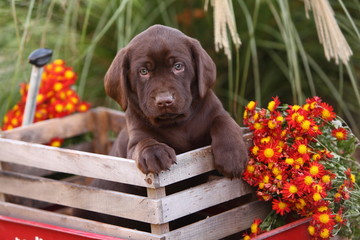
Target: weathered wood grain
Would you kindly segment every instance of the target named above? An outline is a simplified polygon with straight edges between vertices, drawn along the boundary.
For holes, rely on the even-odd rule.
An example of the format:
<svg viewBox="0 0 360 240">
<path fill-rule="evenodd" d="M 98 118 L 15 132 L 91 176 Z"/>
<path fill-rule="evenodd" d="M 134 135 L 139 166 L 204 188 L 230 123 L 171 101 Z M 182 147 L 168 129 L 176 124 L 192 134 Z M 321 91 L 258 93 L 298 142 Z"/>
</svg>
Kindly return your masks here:
<svg viewBox="0 0 360 240">
<path fill-rule="evenodd" d="M 0 174 L 0 192 L 7 194 L 24 197 L 47 202 L 98 212 L 120 217 L 128 218 L 139 221 L 156 224 L 164 223 L 159 213 L 160 204 L 160 200 L 154 199 L 118 192 L 105 190 L 59 181 L 10 172 L 2 171 Z"/>
<path fill-rule="evenodd" d="M 181 154 L 177 155 L 177 164 L 172 166 L 169 171 L 163 171 L 157 175 L 149 175 L 148 177 L 149 181 L 153 183 L 155 187 L 161 187 L 169 185 L 201 174 L 211 171 L 215 169 L 213 162 L 213 156 L 211 146 L 208 146 L 201 148 Z M 245 142 L 247 147 L 250 147 L 252 144 L 251 138 L 253 134 L 247 133 L 244 136 Z"/>
<path fill-rule="evenodd" d="M 166 240 L 186 240 L 190 239 L 203 240 L 216 240 L 236 233 L 249 228 L 254 218 L 259 218 L 263 219 L 268 213 L 271 209 L 269 205 L 264 202 L 256 201 L 232 209 L 214 216 L 210 217 L 187 226 L 172 231 L 168 233 L 163 235 Z"/>
<path fill-rule="evenodd" d="M 150 188 L 147 188 L 147 194 L 149 198 L 154 199 L 158 199 L 161 201 L 162 198 L 166 196 L 166 192 L 165 187 L 161 187 L 161 188 L 154 189 Z M 166 233 L 170 231 L 169 224 L 167 221 L 166 223 L 158 224 L 151 224 L 151 232 L 155 234 L 160 235 L 164 233 Z M 163 212 L 163 208 L 160 207 L 157 209 L 162 216 L 162 219 L 164 219 Z"/>
<path fill-rule="evenodd" d="M 103 154 L 108 154 L 108 153 L 110 149 L 108 136 L 109 132 L 109 117 L 107 112 L 105 111 L 97 111 L 93 116 L 93 123 L 97 126 L 93 128 L 93 134 L 94 138 L 93 143 L 94 152 L 96 153 Z"/>
<path fill-rule="evenodd" d="M 175 164 L 167 171 L 163 171 L 158 174 L 152 174 L 144 175 L 136 166 L 133 160 L 78 151 L 66 149 L 62 149 L 14 140 L 0 138 L 0 161 L 19 164 L 48 170 L 68 173 L 107 180 L 132 184 L 134 185 L 153 188 L 162 187 L 214 170 L 213 159 L 210 146 L 194 150 L 177 156 L 177 164 Z"/>
<path fill-rule="evenodd" d="M 171 166 L 170 170 L 166 171 L 162 171 L 159 175 L 149 175 L 148 177 L 153 183 L 155 187 L 163 187 L 201 174 L 214 170 L 213 159 L 210 145 L 206 147 L 202 148 L 178 155 L 177 158 L 177 163 Z"/>
<path fill-rule="evenodd" d="M 62 118 L 56 118 L 32 124 L 28 126 L 21 127 L 13 129 L 9 131 L 4 131 L 0 132 L 0 138 L 5 138 L 24 141 L 34 143 L 47 143 L 53 138 L 57 137 L 62 138 L 67 138 L 79 135 L 94 130 L 91 128 L 95 125 L 92 122 L 92 114 L 94 114 L 95 110 L 84 113 L 79 113 L 75 114 Z"/>
<path fill-rule="evenodd" d="M 146 181 L 147 176 L 140 171 L 133 160 L 78 151 L 58 148 L 20 141 L 0 138 L 0 161 L 19 164 L 49 170 L 79 175 L 89 177 L 119 182 L 127 183 L 139 186 L 150 187 L 154 186 Z"/>
<path fill-rule="evenodd" d="M 1 191 L 0 193 L 0 202 L 4 202 L 5 200 L 5 196 Z M 0 171 L 2 171 L 3 170 L 1 161 L 0 163 Z"/>
<path fill-rule="evenodd" d="M 112 131 L 116 133 L 120 132 L 120 130 L 126 126 L 125 113 L 120 111 L 113 110 L 111 109 L 98 107 L 99 111 L 105 111 L 108 113 L 109 121 L 109 126 Z"/>
<path fill-rule="evenodd" d="M 179 218 L 199 211 L 207 208 L 245 195 L 252 192 L 251 187 L 240 179 L 231 180 L 227 178 L 220 178 L 200 185 L 162 198 L 161 204 L 163 211 L 163 217 L 165 222 L 174 220 Z"/>
</svg>

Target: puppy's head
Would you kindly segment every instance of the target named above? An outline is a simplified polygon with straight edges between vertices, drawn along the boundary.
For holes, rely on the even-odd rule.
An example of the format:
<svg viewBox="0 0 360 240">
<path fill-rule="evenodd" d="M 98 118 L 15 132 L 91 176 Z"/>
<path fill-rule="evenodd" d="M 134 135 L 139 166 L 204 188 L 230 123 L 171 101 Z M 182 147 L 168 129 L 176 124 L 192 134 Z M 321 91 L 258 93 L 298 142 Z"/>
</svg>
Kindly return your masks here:
<svg viewBox="0 0 360 240">
<path fill-rule="evenodd" d="M 159 126 L 172 124 L 187 119 L 191 114 L 193 99 L 201 99 L 205 97 L 208 91 L 215 82 L 216 74 L 216 68 L 214 63 L 210 57 L 201 46 L 197 40 L 188 37 L 181 32 L 172 28 L 159 25 L 155 25 L 136 36 L 127 46 L 119 51 L 112 63 L 105 77 L 105 89 L 108 95 L 118 102 L 124 111 L 131 106 L 149 120 L 151 124 Z"/>
</svg>

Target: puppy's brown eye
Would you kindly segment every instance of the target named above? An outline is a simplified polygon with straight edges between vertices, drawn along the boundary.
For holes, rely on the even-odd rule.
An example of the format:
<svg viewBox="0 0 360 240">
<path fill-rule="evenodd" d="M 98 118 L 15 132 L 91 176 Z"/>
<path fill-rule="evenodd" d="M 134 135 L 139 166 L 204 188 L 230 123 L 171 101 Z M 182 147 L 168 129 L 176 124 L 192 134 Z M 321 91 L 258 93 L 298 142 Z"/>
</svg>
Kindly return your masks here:
<svg viewBox="0 0 360 240">
<path fill-rule="evenodd" d="M 175 69 L 173 70 L 180 71 L 184 70 L 184 65 L 181 63 L 175 63 L 173 67 Z"/>
<path fill-rule="evenodd" d="M 149 71 L 145 68 L 141 68 L 139 71 L 140 75 L 144 76 L 148 75 Z"/>
</svg>

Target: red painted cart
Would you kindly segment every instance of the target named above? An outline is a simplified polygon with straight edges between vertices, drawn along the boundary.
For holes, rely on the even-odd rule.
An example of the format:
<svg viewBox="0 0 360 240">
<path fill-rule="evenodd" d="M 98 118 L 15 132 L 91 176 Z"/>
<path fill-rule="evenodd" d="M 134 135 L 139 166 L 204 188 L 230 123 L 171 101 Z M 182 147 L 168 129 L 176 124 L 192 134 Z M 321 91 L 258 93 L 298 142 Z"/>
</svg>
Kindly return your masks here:
<svg viewBox="0 0 360 240">
<path fill-rule="evenodd" d="M 111 237 L 102 235 L 75 230 L 42 223 L 34 222 L 21 219 L 13 218 L 5 216 L 0 216 L 0 235 L 2 240 L 57 240 L 61 239 L 72 240 L 96 240 L 94 239 L 103 240 L 122 240 L 119 238 Z"/>
<path fill-rule="evenodd" d="M 309 225 L 310 218 L 304 218 L 299 220 L 298 220 L 285 225 L 268 232 L 262 234 L 256 237 L 252 238 L 252 240 L 305 240 L 310 240 L 310 236 L 308 233 L 307 229 Z"/>
</svg>

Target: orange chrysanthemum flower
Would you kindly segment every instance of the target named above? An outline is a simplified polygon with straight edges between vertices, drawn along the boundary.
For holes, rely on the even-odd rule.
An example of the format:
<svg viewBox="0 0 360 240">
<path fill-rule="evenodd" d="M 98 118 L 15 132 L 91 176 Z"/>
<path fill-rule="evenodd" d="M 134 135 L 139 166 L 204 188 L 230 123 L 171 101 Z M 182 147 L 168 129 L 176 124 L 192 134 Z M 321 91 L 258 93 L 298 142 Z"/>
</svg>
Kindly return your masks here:
<svg viewBox="0 0 360 240">
<path fill-rule="evenodd" d="M 312 162 L 309 164 L 308 171 L 308 172 L 312 177 L 317 178 L 321 178 L 325 173 L 325 169 L 323 165 L 321 163 L 317 162 Z"/>
<path fill-rule="evenodd" d="M 332 134 L 336 139 L 340 141 L 342 140 L 346 140 L 347 138 L 347 134 L 348 134 L 346 129 L 342 128 L 335 128 L 334 130 L 333 128 Z"/>
<path fill-rule="evenodd" d="M 333 110 L 332 106 L 331 106 L 326 103 L 320 103 L 321 109 L 322 107 L 321 113 L 321 117 L 326 121 L 332 121 L 336 116 L 336 115 L 333 111 Z"/>
<path fill-rule="evenodd" d="M 318 223 L 322 225 L 323 226 L 327 227 L 331 227 L 335 225 L 335 215 L 329 212 L 319 212 L 313 215 L 313 220 Z"/>
<path fill-rule="evenodd" d="M 266 144 L 259 149 L 258 156 L 259 160 L 265 163 L 268 163 L 273 162 L 278 160 L 281 155 L 279 147 L 276 143 L 268 143 Z"/>
<path fill-rule="evenodd" d="M 295 199 L 297 197 L 302 195 L 303 194 L 300 190 L 298 186 L 294 183 L 290 182 L 286 182 L 284 185 L 283 190 L 281 192 L 284 197 L 284 198 L 289 199 Z"/>
<path fill-rule="evenodd" d="M 268 108 L 267 106 L 268 110 L 270 110 L 272 112 L 276 110 L 276 108 L 280 105 L 280 101 L 278 97 L 273 97 L 273 100 L 268 103 Z"/>
<path fill-rule="evenodd" d="M 297 180 L 295 180 L 300 189 L 304 192 L 310 193 L 312 191 L 312 187 L 314 183 L 315 182 L 313 177 L 310 175 L 300 175 L 300 176 L 295 179 Z"/>
<path fill-rule="evenodd" d="M 290 206 L 289 204 L 283 201 L 275 199 L 273 199 L 272 204 L 272 209 L 278 214 L 283 215 L 290 212 L 291 211 Z"/>
<path fill-rule="evenodd" d="M 315 227 L 313 225 L 309 225 L 307 229 L 309 234 L 312 236 L 314 236 L 316 231 Z"/>
<path fill-rule="evenodd" d="M 307 204 L 307 201 L 303 198 L 298 198 L 294 203 L 295 208 L 300 212 L 302 212 L 302 211 Z"/>
<path fill-rule="evenodd" d="M 243 236 L 243 240 L 250 240 L 251 238 L 251 236 L 247 234 L 244 234 Z"/>
<path fill-rule="evenodd" d="M 324 228 L 320 230 L 320 232 L 319 236 L 323 239 L 329 239 L 331 236 L 331 230 L 327 228 Z"/>
<path fill-rule="evenodd" d="M 252 234 L 258 234 L 262 231 L 261 230 L 259 226 L 262 221 L 260 220 L 262 219 L 255 219 L 251 225 L 250 228 Z"/>
<path fill-rule="evenodd" d="M 255 101 L 251 101 L 247 104 L 246 109 L 250 111 L 251 111 L 255 110 L 256 106 L 256 102 Z"/>
<path fill-rule="evenodd" d="M 48 144 L 49 145 L 55 147 L 60 147 L 64 141 L 64 139 L 58 138 L 53 138 L 53 140 L 52 138 Z"/>
</svg>

